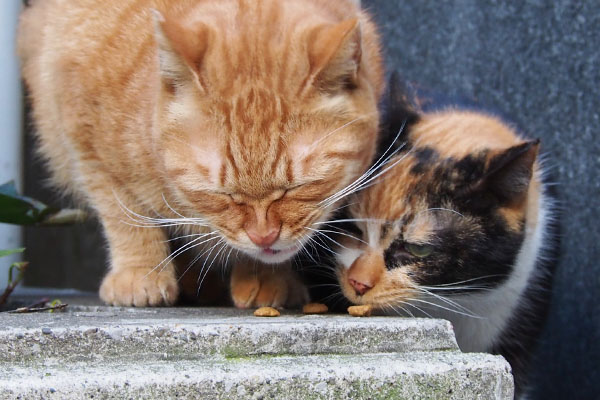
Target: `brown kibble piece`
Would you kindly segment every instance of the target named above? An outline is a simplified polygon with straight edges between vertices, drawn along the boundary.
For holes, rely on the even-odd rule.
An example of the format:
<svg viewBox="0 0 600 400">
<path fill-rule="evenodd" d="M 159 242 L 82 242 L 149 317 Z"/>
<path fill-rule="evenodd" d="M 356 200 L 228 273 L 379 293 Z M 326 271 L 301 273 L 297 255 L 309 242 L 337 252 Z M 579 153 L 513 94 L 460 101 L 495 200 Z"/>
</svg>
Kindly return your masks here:
<svg viewBox="0 0 600 400">
<path fill-rule="evenodd" d="M 309 303 L 304 305 L 302 310 L 304 314 L 322 314 L 327 313 L 328 309 L 328 308 L 325 304 L 319 303 Z"/>
<path fill-rule="evenodd" d="M 275 317 L 280 316 L 280 312 L 276 309 L 272 307 L 260 307 L 254 311 L 254 315 L 258 317 Z"/>
<path fill-rule="evenodd" d="M 358 305 L 354 306 L 350 306 L 347 310 L 349 314 L 353 316 L 360 317 L 370 316 L 372 311 L 372 306 L 370 305 Z"/>
</svg>

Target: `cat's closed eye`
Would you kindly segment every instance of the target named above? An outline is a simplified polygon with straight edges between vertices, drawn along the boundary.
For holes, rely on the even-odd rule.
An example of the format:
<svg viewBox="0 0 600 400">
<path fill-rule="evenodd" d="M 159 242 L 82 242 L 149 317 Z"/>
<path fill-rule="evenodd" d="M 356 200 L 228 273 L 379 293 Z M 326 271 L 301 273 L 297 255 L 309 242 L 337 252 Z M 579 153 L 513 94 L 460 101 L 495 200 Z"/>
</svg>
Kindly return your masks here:
<svg viewBox="0 0 600 400">
<path fill-rule="evenodd" d="M 243 205 L 249 202 L 260 200 L 251 196 L 239 193 L 227 193 L 227 196 L 237 205 Z M 272 192 L 265 198 L 272 202 L 272 201 L 276 201 L 281 199 L 288 193 L 288 189 L 277 189 Z"/>
<path fill-rule="evenodd" d="M 300 183 L 302 184 L 297 184 L 289 187 L 285 189 L 285 194 L 295 194 L 299 190 L 310 184 L 311 183 Z"/>
</svg>

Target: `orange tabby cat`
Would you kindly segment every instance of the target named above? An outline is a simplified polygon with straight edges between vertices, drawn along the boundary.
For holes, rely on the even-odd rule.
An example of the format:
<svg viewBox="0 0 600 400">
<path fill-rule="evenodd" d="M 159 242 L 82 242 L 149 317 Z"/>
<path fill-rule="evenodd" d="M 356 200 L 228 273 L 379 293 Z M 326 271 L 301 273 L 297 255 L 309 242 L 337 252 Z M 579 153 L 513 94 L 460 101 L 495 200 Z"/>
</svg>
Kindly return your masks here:
<svg viewBox="0 0 600 400">
<path fill-rule="evenodd" d="M 379 115 L 375 106 L 383 87 L 378 35 L 366 14 L 352 0 L 137 0 L 45 0 L 34 2 L 21 16 L 18 45 L 24 77 L 31 94 L 41 154 L 46 158 L 55 182 L 92 206 L 101 219 L 110 249 L 111 267 L 100 288 L 100 297 L 109 304 L 143 306 L 175 303 L 179 291 L 167 241 L 172 236 L 188 236 L 188 243 L 178 251 L 196 249 L 206 271 L 215 262 L 226 266 L 234 249 L 231 293 L 238 307 L 294 305 L 306 300 L 306 290 L 289 267 L 289 260 L 309 238 L 312 226 L 327 218 L 336 205 L 323 201 L 358 177 L 368 166 L 374 153 Z"/>
</svg>

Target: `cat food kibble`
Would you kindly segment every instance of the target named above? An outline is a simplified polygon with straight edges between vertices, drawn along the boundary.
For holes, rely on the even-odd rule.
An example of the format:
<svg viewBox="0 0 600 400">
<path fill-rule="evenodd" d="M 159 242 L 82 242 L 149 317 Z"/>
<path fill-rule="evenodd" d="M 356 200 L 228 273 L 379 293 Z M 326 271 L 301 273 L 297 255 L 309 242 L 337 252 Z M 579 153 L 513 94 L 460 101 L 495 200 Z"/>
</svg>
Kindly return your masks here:
<svg viewBox="0 0 600 400">
<path fill-rule="evenodd" d="M 261 307 L 254 311 L 254 315 L 258 317 L 275 317 L 280 316 L 280 312 L 276 309 L 272 307 Z"/>
<path fill-rule="evenodd" d="M 304 305 L 302 310 L 304 314 L 322 314 L 327 313 L 328 309 L 328 308 L 325 304 L 317 303 L 309 303 Z"/>
<path fill-rule="evenodd" d="M 358 305 L 354 306 L 350 306 L 347 310 L 350 315 L 357 317 L 367 317 L 371 315 L 372 310 L 372 306 L 370 305 Z"/>
</svg>

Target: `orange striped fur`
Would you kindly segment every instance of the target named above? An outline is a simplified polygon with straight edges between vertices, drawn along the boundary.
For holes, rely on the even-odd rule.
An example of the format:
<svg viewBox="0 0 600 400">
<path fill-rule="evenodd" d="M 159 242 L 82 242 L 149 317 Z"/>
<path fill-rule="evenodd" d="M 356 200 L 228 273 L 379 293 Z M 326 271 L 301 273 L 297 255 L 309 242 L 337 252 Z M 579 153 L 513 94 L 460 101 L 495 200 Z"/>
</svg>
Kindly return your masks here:
<svg viewBox="0 0 600 400">
<path fill-rule="evenodd" d="M 310 225 L 327 217 L 334 207 L 322 208 L 318 203 L 350 183 L 366 169 L 374 152 L 379 116 L 375 105 L 383 89 L 379 38 L 367 14 L 353 0 L 131 0 L 45 0 L 34 3 L 21 16 L 18 45 L 23 75 L 31 95 L 41 154 L 46 158 L 55 183 L 93 207 L 103 224 L 110 249 L 111 266 L 99 293 L 110 304 L 143 306 L 175 303 L 178 293 L 175 272 L 168 258 L 169 252 L 165 227 L 133 227 L 126 214 L 139 222 L 141 217 L 203 219 L 203 225 L 183 225 L 185 234 L 206 234 L 212 239 L 200 248 L 219 244 L 204 257 L 224 257 L 236 248 L 240 255 L 233 274 L 244 295 L 236 297 L 236 283 L 231 290 L 237 306 L 282 305 L 297 296 L 277 294 L 279 288 L 240 279 L 247 265 L 286 261 L 307 239 Z M 278 239 L 268 247 L 256 244 L 270 241 L 276 232 Z M 305 291 L 296 283 L 290 283 L 290 291 Z M 280 273 L 294 279 L 287 266 Z"/>
</svg>

